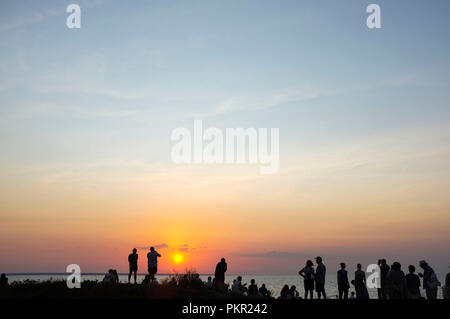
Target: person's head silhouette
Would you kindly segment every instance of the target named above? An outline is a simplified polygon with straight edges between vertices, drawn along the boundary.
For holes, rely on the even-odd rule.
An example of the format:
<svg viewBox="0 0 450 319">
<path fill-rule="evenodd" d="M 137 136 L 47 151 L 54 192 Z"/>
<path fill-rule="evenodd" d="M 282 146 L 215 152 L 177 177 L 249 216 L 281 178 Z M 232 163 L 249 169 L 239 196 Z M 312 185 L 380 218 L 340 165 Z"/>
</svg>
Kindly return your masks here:
<svg viewBox="0 0 450 319">
<path fill-rule="evenodd" d="M 315 258 L 317 263 L 321 263 L 322 262 L 322 258 L 319 256 Z"/>
<path fill-rule="evenodd" d="M 221 258 L 221 262 L 225 263 L 223 262 L 225 262 L 225 258 Z"/>
<path fill-rule="evenodd" d="M 360 270 L 361 270 L 362 266 L 361 264 L 357 264 L 357 269 Z"/>
<path fill-rule="evenodd" d="M 400 271 L 401 269 L 401 264 L 399 262 L 395 262 L 393 263 L 391 268 L 396 271 Z"/>
<path fill-rule="evenodd" d="M 154 246 L 150 247 L 150 251 L 153 251 L 151 252 L 155 251 L 154 247 L 152 247 Z"/>
<path fill-rule="evenodd" d="M 306 265 L 308 267 L 309 267 L 313 266 L 313 262 L 311 260 L 307 260 Z"/>
<path fill-rule="evenodd" d="M 425 269 L 428 265 L 428 264 L 425 260 L 421 260 L 419 263 L 419 266 L 423 269 Z"/>
<path fill-rule="evenodd" d="M 345 269 L 346 268 L 346 264 L 344 263 L 340 263 L 341 269 Z"/>
<path fill-rule="evenodd" d="M 408 268 L 409 271 L 412 275 L 415 271 L 415 266 L 413 265 L 409 265 Z"/>
<path fill-rule="evenodd" d="M 137 251 L 137 249 L 135 247 L 133 250 L 133 253 L 136 253 Z"/>
</svg>

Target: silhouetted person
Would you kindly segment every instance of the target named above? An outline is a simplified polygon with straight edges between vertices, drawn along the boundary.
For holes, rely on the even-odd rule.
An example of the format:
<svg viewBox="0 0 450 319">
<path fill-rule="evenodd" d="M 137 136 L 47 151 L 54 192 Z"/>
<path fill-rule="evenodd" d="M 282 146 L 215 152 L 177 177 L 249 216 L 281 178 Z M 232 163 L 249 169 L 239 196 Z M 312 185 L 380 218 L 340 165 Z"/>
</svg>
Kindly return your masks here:
<svg viewBox="0 0 450 319">
<path fill-rule="evenodd" d="M 182 278 L 180 279 L 178 283 L 178 287 L 183 288 L 188 288 L 189 284 L 188 274 L 184 274 Z"/>
<path fill-rule="evenodd" d="M 128 255 L 129 268 L 128 283 L 130 283 L 130 281 L 132 273 L 134 273 L 134 283 L 136 284 L 137 273 L 138 265 L 138 257 L 137 250 L 138 249 L 134 248 L 132 253 Z"/>
<path fill-rule="evenodd" d="M 8 278 L 7 278 L 5 273 L 2 273 L 0 277 L 0 285 L 8 285 Z"/>
<path fill-rule="evenodd" d="M 445 299 L 449 300 L 450 298 L 450 273 L 447 273 L 446 277 L 445 278 L 445 283 L 443 287 L 442 288 L 443 299 Z"/>
<path fill-rule="evenodd" d="M 113 269 L 112 272 L 112 277 L 113 283 L 119 283 L 119 277 L 116 269 Z"/>
<path fill-rule="evenodd" d="M 146 274 L 142 282 L 140 283 L 145 284 L 149 284 L 151 281 L 150 276 L 147 274 Z"/>
<path fill-rule="evenodd" d="M 213 283 L 212 278 L 211 276 L 208 276 L 207 282 L 204 284 L 208 287 L 211 288 L 213 287 Z"/>
<path fill-rule="evenodd" d="M 424 270 L 424 273 L 419 273 L 419 277 L 423 277 L 423 287 L 425 290 L 427 299 L 437 299 L 437 294 L 438 286 L 440 286 L 440 284 L 434 271 L 428 264 L 425 260 L 423 260 L 419 262 L 419 266 Z"/>
<path fill-rule="evenodd" d="M 299 297 L 299 293 L 296 289 L 296 286 L 294 285 L 292 285 L 289 291 L 289 295 L 294 299 L 298 299 Z"/>
<path fill-rule="evenodd" d="M 355 293 L 356 292 L 352 291 L 350 296 L 349 299 L 356 299 Z"/>
<path fill-rule="evenodd" d="M 366 285 L 366 278 L 365 273 L 366 272 L 362 271 L 362 267 L 361 264 L 357 264 L 357 269 L 355 272 L 355 276 L 354 283 L 356 294 L 356 299 L 369 299 L 368 291 Z"/>
<path fill-rule="evenodd" d="M 266 287 L 264 283 L 263 283 L 259 289 L 259 292 L 261 296 L 266 297 L 268 292 Z"/>
<path fill-rule="evenodd" d="M 409 273 L 405 276 L 407 291 L 407 295 L 408 299 L 421 299 L 420 286 L 420 280 L 419 276 L 415 274 L 415 266 L 411 265 L 408 266 Z"/>
<path fill-rule="evenodd" d="M 316 277 L 315 275 L 316 283 L 316 291 L 318 295 L 318 299 L 321 299 L 322 295 L 324 299 L 326 299 L 325 286 L 326 267 L 325 266 L 322 261 L 322 259 L 319 255 L 316 259 L 317 266 L 316 267 Z"/>
<path fill-rule="evenodd" d="M 383 299 L 382 297 L 382 293 L 381 284 L 379 289 L 378 287 L 377 289 L 378 299 Z M 380 271 L 381 269 L 381 265 L 382 259 L 378 259 L 377 265 L 380 267 Z M 381 281 L 381 273 L 380 275 L 380 283 Z"/>
<path fill-rule="evenodd" d="M 305 299 L 308 299 L 308 292 L 310 295 L 310 299 L 313 299 L 314 283 L 315 274 L 312 261 L 308 260 L 305 267 L 300 270 L 298 274 L 304 278 Z"/>
<path fill-rule="evenodd" d="M 218 290 L 222 290 L 224 289 L 225 281 L 225 273 L 227 270 L 227 264 L 225 260 L 225 258 L 221 258 L 221 262 L 217 263 L 215 271 L 215 281 L 216 287 Z"/>
<path fill-rule="evenodd" d="M 346 266 L 345 263 L 340 263 L 341 270 L 340 268 L 337 273 L 337 279 L 338 287 L 339 299 L 348 299 L 348 294 L 350 286 L 348 278 L 348 274 L 346 270 L 345 271 Z"/>
<path fill-rule="evenodd" d="M 289 287 L 288 285 L 284 285 L 280 293 L 280 295 L 279 299 L 289 299 Z"/>
<path fill-rule="evenodd" d="M 242 284 L 242 277 L 240 276 L 239 275 L 233 283 L 232 290 L 232 291 L 238 293 L 243 293 L 248 289 L 244 286 L 247 284 Z"/>
<path fill-rule="evenodd" d="M 148 272 L 152 281 L 155 279 L 155 275 L 157 272 L 157 258 L 162 256 L 157 252 L 155 251 L 154 247 L 150 247 L 150 251 L 147 255 L 148 263 Z"/>
<path fill-rule="evenodd" d="M 378 298 L 381 299 L 387 299 L 388 291 L 386 280 L 387 274 L 389 273 L 390 269 L 389 265 L 387 265 L 387 263 L 386 259 L 381 259 L 380 261 L 379 259 L 380 275 L 380 288 L 378 288 Z"/>
<path fill-rule="evenodd" d="M 105 283 L 113 283 L 114 281 L 113 269 L 109 269 L 107 274 L 104 276 L 103 281 Z"/>
<path fill-rule="evenodd" d="M 258 290 L 258 288 L 256 284 L 255 283 L 255 279 L 251 279 L 251 282 L 248 288 L 248 296 L 257 296 L 259 295 Z"/>
<path fill-rule="evenodd" d="M 406 299 L 407 295 L 407 291 L 405 275 L 401 269 L 401 264 L 398 262 L 394 262 L 391 267 L 391 269 L 386 278 L 386 282 L 388 289 L 389 299 Z"/>
</svg>

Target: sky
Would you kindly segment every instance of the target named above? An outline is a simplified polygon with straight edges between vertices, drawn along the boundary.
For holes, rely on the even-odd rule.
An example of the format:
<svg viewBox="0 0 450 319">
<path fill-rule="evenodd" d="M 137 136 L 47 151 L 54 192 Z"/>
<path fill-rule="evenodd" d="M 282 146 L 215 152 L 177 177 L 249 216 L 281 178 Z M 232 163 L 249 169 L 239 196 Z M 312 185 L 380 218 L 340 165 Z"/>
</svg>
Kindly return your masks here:
<svg viewBox="0 0 450 319">
<path fill-rule="evenodd" d="M 306 261 L 320 255 L 329 269 L 336 269 L 342 260 L 352 270 L 358 262 L 366 265 L 382 258 L 408 265 L 425 258 L 440 273 L 448 272 L 450 263 L 450 77 L 450 1 L 378 1 L 217 0 L 83 1 L 1 1 L 0 6 L 0 272 L 64 272 L 68 264 L 79 264 L 83 272 L 103 272 L 112 267 L 126 273 L 128 253 L 137 246 L 140 272 L 146 272 L 146 253 L 153 244 L 161 254 L 158 272 L 171 273 L 191 269 L 210 274 L 221 257 L 226 257 L 230 274 L 295 274 Z M 203 120 L 203 127 L 232 128 L 280 128 L 280 165 L 277 174 L 261 175 L 256 164 L 174 164 L 171 159 L 171 132 L 177 127 L 193 128 L 194 120 Z M 81 29 L 68 29 L 66 7 L 73 2 L 81 6 Z M 368 29 L 366 6 L 376 2 L 381 8 L 381 29 Z"/>
</svg>

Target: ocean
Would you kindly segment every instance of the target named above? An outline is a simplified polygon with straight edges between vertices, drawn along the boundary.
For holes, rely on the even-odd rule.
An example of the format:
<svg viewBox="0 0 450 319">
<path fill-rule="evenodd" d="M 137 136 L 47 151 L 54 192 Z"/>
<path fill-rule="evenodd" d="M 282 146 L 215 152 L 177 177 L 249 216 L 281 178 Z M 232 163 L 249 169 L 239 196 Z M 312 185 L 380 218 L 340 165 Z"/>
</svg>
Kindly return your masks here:
<svg viewBox="0 0 450 319">
<path fill-rule="evenodd" d="M 264 283 L 267 289 L 271 291 L 273 296 L 278 297 L 283 286 L 286 284 L 290 286 L 294 284 L 302 297 L 304 295 L 303 280 L 299 275 L 241 275 L 243 279 L 243 283 L 247 283 L 249 284 L 251 279 L 255 279 L 256 283 L 259 287 Z M 54 273 L 52 274 L 7 274 L 10 283 L 17 281 L 32 280 L 38 281 L 57 280 L 66 280 L 68 273 Z M 336 276 L 327 275 L 325 288 L 328 298 L 334 299 L 337 298 L 338 293 Z M 91 274 L 82 274 L 82 280 L 102 281 L 104 274 L 93 273 Z M 119 281 L 123 283 L 128 282 L 128 274 L 119 274 Z M 368 289 L 370 298 L 377 298 L 377 289 Z M 236 275 L 227 275 L 225 282 L 229 284 L 238 276 Z M 159 282 L 171 276 L 172 275 L 157 275 L 156 277 Z M 138 284 L 144 279 L 145 274 L 138 274 L 137 278 Z M 212 276 L 214 275 L 200 275 L 200 278 L 204 281 L 206 281 L 208 276 Z M 442 299 L 442 289 L 439 287 L 438 294 L 438 298 Z M 353 280 L 353 274 L 349 274 L 349 280 Z M 444 282 L 444 278 L 439 278 L 442 284 Z M 422 289 L 422 296 L 425 296 L 425 292 Z M 354 292 L 353 286 L 349 289 Z M 316 292 L 314 295 L 316 299 Z"/>
</svg>

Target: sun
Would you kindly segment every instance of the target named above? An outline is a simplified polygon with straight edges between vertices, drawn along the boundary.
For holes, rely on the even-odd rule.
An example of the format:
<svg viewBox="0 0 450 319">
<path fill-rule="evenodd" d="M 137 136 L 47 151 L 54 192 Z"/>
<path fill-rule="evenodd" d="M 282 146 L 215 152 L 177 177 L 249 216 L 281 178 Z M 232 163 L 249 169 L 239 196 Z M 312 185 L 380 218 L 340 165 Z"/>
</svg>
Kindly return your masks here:
<svg viewBox="0 0 450 319">
<path fill-rule="evenodd" d="M 182 254 L 178 253 L 177 252 L 174 256 L 173 254 L 173 260 L 175 264 L 178 264 L 184 261 L 184 258 Z"/>
</svg>

